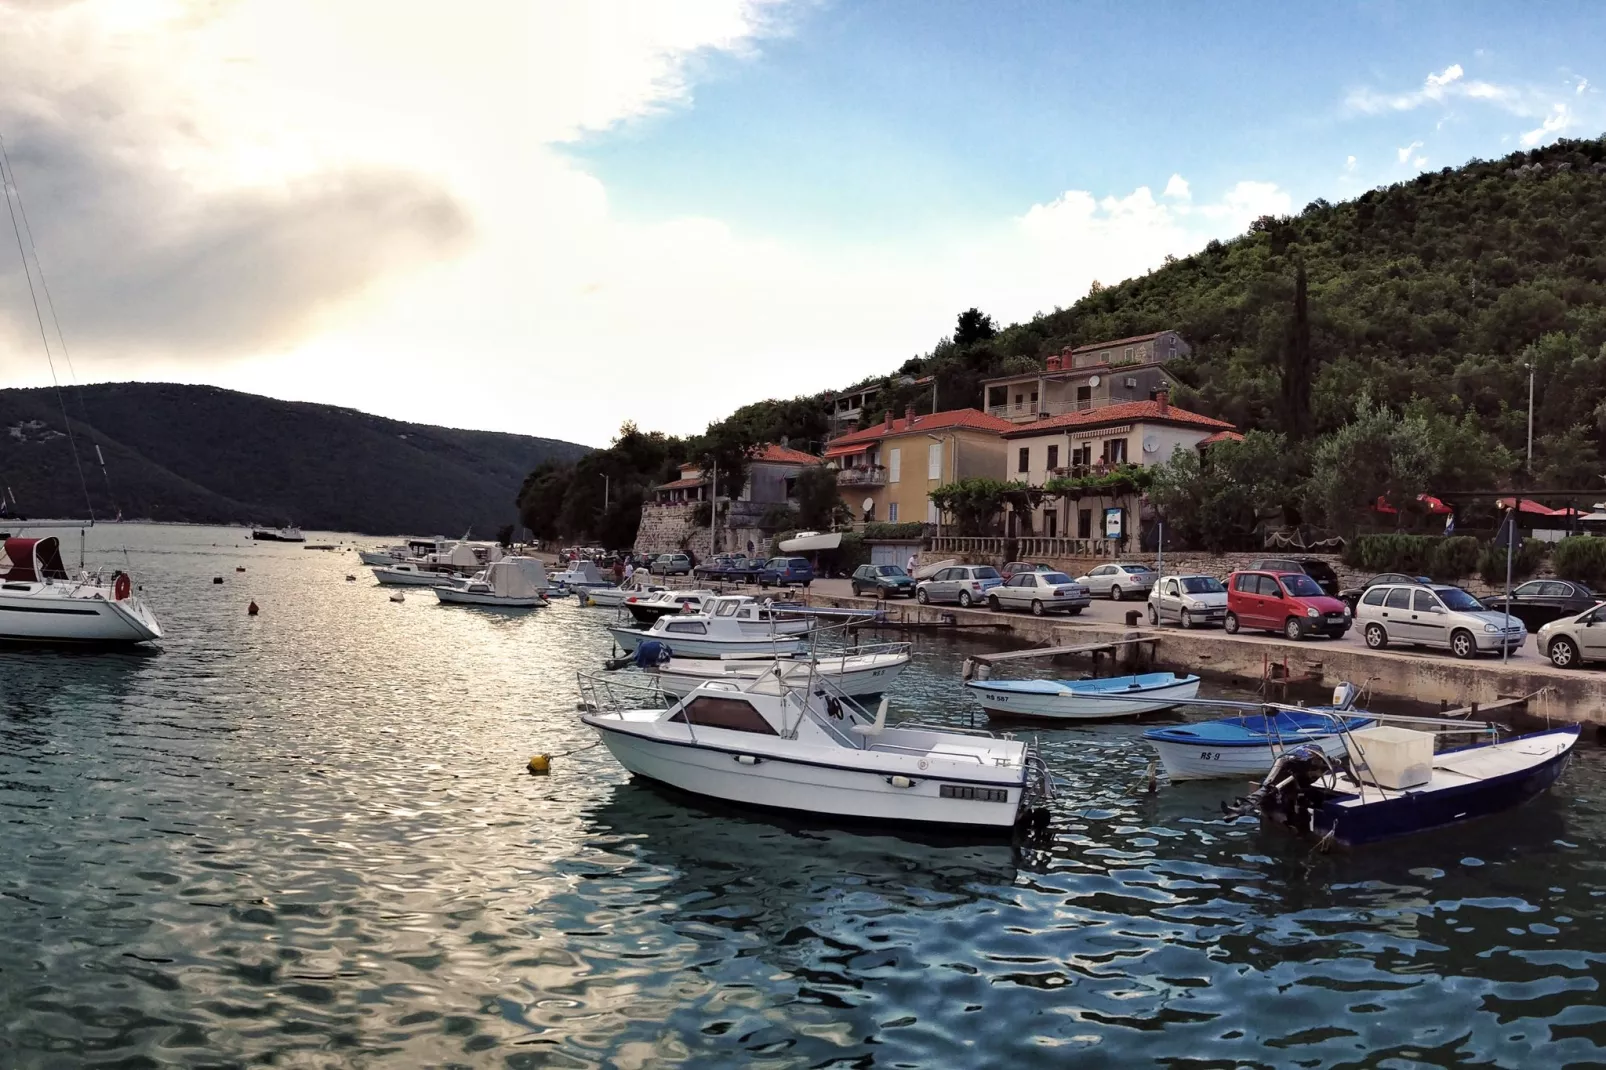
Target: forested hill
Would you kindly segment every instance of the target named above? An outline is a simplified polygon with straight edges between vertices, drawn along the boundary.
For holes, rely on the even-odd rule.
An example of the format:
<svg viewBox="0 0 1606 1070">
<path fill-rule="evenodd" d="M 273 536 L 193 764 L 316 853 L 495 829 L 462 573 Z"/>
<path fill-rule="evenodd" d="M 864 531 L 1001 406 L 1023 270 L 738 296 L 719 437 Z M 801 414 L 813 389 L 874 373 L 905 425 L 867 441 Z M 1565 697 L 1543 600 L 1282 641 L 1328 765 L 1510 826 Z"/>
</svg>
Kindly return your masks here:
<svg viewBox="0 0 1606 1070">
<path fill-rule="evenodd" d="M 515 500 L 526 473 L 545 460 L 572 461 L 589 451 L 585 446 L 550 439 L 404 423 L 333 406 L 286 402 L 212 387 L 153 383 L 93 384 L 64 392 L 96 515 L 187 522 L 298 524 L 304 528 L 379 533 L 461 533 L 468 528 L 486 539 L 515 518 Z M 0 389 L 0 476 L 23 515 L 82 517 L 84 500 L 55 391 L 40 389 Z M 104 453 L 111 486 L 95 465 L 94 445 Z"/>
<path fill-rule="evenodd" d="M 1295 217 L 1261 218 L 1248 233 L 1118 285 L 1098 289 L 1067 308 L 995 332 L 985 321 L 969 336 L 945 340 L 928 356 L 906 362 L 903 373 L 936 375 L 944 405 L 977 404 L 985 376 L 1037 367 L 1061 347 L 1175 327 L 1194 345 L 1193 357 L 1172 363 L 1178 404 L 1251 428 L 1286 431 L 1296 443 L 1330 433 L 1352 418 L 1363 392 L 1382 405 L 1444 419 L 1463 417 L 1482 437 L 1489 469 L 1438 473 L 1440 488 L 1514 475 L 1526 434 L 1527 361 L 1536 368 L 1534 485 L 1606 488 L 1601 446 L 1606 410 L 1606 142 L 1574 140 L 1414 178 L 1337 205 L 1316 200 Z M 885 392 L 884 407 L 921 406 L 930 387 L 908 386 Z M 1308 330 L 1300 331 L 1294 293 L 1301 263 L 1308 277 Z"/>
</svg>

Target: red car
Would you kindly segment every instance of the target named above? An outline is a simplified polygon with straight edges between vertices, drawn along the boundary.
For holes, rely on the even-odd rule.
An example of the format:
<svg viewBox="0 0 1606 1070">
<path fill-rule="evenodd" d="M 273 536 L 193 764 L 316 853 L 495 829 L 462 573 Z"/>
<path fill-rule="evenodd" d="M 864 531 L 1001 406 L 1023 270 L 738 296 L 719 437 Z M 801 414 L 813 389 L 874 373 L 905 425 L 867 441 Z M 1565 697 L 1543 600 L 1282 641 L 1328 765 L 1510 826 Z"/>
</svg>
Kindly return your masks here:
<svg viewBox="0 0 1606 1070">
<path fill-rule="evenodd" d="M 1241 628 L 1262 629 L 1279 633 L 1296 642 L 1314 634 L 1340 639 L 1354 622 L 1350 609 L 1342 600 L 1324 593 L 1318 583 L 1303 572 L 1238 571 L 1228 577 L 1228 596 L 1225 631 L 1235 635 Z"/>
</svg>

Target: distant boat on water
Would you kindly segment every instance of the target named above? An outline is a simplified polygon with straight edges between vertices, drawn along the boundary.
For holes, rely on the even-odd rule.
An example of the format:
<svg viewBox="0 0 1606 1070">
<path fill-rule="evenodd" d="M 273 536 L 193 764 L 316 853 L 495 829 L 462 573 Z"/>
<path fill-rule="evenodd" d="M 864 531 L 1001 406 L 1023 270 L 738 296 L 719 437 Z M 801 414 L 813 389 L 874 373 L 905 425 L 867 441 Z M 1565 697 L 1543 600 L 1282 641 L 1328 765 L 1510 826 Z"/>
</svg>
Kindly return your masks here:
<svg viewBox="0 0 1606 1070">
<path fill-rule="evenodd" d="M 301 530 L 293 526 L 289 526 L 276 529 L 254 528 L 252 534 L 253 539 L 259 541 L 271 541 L 300 543 L 305 542 L 305 537 Z"/>
</svg>

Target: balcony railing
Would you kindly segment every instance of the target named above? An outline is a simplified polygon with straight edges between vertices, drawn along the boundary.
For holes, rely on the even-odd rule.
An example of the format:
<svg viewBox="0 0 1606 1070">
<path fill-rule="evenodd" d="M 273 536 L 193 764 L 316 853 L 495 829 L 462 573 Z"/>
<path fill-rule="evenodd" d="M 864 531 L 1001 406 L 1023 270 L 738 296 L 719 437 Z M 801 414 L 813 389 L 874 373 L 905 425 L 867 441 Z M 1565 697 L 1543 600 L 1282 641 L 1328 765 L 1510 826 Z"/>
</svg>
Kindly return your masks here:
<svg viewBox="0 0 1606 1070">
<path fill-rule="evenodd" d="M 839 486 L 881 486 L 887 482 L 885 466 L 877 465 L 843 468 L 837 472 L 837 482 Z"/>
<path fill-rule="evenodd" d="M 938 536 L 928 540 L 927 552 L 937 554 L 955 553 L 981 557 L 1001 558 L 1010 542 L 1014 543 L 1013 551 L 1017 559 L 1109 558 L 1120 556 L 1126 541 L 1098 538 L 1072 538 L 1036 536 L 1022 536 L 1012 539 L 999 536 L 983 537 Z"/>
<path fill-rule="evenodd" d="M 1052 416 L 1072 412 L 1086 411 L 1131 399 L 1117 399 L 1101 398 L 1054 402 L 1025 403 L 989 406 L 987 410 L 990 415 L 1005 419 L 1036 419 L 1042 416 Z"/>
</svg>

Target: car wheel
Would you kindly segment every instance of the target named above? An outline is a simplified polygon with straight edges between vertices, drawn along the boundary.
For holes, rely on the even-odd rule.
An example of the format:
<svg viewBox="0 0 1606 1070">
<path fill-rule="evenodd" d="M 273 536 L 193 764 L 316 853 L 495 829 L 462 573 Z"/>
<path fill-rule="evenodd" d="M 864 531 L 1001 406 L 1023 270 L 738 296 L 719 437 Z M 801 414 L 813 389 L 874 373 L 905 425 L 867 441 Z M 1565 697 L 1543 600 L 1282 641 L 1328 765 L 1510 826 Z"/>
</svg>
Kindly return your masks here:
<svg viewBox="0 0 1606 1070">
<path fill-rule="evenodd" d="M 991 611 L 996 612 L 1001 611 L 1001 604 L 996 596 L 989 596 L 988 601 L 988 606 Z"/>
<path fill-rule="evenodd" d="M 961 608 L 970 608 L 973 602 L 972 598 L 968 591 L 962 591 L 958 597 L 958 603 Z"/>
<path fill-rule="evenodd" d="M 1563 635 L 1553 640 L 1547 652 L 1548 657 L 1556 667 L 1565 669 L 1576 666 L 1580 659 L 1580 653 L 1573 641 Z"/>
<path fill-rule="evenodd" d="M 1193 624 L 1191 616 L 1187 609 L 1182 609 L 1179 614 L 1179 622 L 1182 629 L 1187 630 L 1192 628 Z"/>
<path fill-rule="evenodd" d="M 1034 600 L 1031 604 L 1031 612 L 1033 616 L 1042 617 L 1045 613 L 1044 604 L 1039 600 Z"/>
<path fill-rule="evenodd" d="M 1283 632 L 1286 638 L 1291 641 L 1302 641 L 1305 636 L 1305 629 L 1303 620 L 1297 617 L 1291 617 L 1286 620 Z"/>
<path fill-rule="evenodd" d="M 929 595 L 925 589 L 917 589 L 915 596 L 918 603 L 924 605 L 929 603 Z"/>
<path fill-rule="evenodd" d="M 1229 611 L 1224 618 L 1224 631 L 1230 635 L 1238 634 L 1240 626 L 1239 621 L 1235 613 Z"/>
<path fill-rule="evenodd" d="M 1450 638 L 1450 648 L 1455 657 L 1462 659 L 1470 659 L 1476 656 L 1477 650 L 1474 638 L 1470 632 L 1463 629 L 1453 632 Z"/>
<path fill-rule="evenodd" d="M 1151 603 L 1148 607 L 1148 618 L 1151 625 L 1156 626 L 1160 624 L 1159 616 L 1156 607 Z"/>
<path fill-rule="evenodd" d="M 1118 586 L 1112 586 L 1110 590 L 1110 596 L 1113 601 L 1121 601 L 1123 597 L 1121 588 Z"/>
<path fill-rule="evenodd" d="M 1364 639 L 1366 644 L 1370 649 L 1379 650 L 1385 649 L 1388 644 L 1388 638 L 1386 632 L 1382 626 L 1376 623 L 1372 623 L 1367 625 L 1364 631 Z"/>
<path fill-rule="evenodd" d="M 851 586 L 851 593 L 853 597 L 860 597 L 861 595 L 860 588 L 855 584 Z"/>
</svg>

